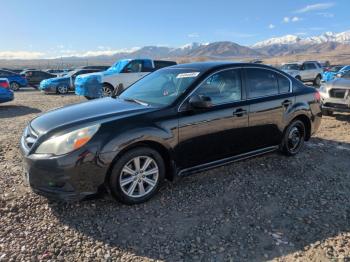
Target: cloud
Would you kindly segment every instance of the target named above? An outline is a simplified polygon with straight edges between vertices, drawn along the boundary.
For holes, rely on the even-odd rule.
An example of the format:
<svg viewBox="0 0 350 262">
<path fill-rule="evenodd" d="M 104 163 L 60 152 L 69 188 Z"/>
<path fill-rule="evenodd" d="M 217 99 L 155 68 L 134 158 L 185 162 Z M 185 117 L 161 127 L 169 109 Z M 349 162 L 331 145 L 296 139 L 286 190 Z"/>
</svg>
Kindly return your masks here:
<svg viewBox="0 0 350 262">
<path fill-rule="evenodd" d="M 295 17 L 284 17 L 282 21 L 284 23 L 294 22 L 298 22 L 302 20 L 303 20 L 303 19 L 297 16 L 293 16 Z"/>
<path fill-rule="evenodd" d="M 333 13 L 323 12 L 319 12 L 321 13 L 317 13 L 317 15 L 327 18 L 334 18 L 335 15 Z"/>
<path fill-rule="evenodd" d="M 0 51 L 0 59 L 39 59 L 44 57 L 45 55 L 46 54 L 42 52 L 28 51 Z"/>
<path fill-rule="evenodd" d="M 54 58 L 55 57 L 69 57 L 73 56 L 82 57 L 89 57 L 106 55 L 108 56 L 113 55 L 119 53 L 130 53 L 136 51 L 141 48 L 137 47 L 136 47 L 125 49 L 110 49 L 109 47 L 105 47 L 101 48 L 103 46 L 100 46 L 96 48 L 99 50 L 78 51 L 74 50 L 60 50 L 58 54 L 55 54 Z"/>
<path fill-rule="evenodd" d="M 295 11 L 297 13 L 304 13 L 312 11 L 323 10 L 329 9 L 330 8 L 334 6 L 335 4 L 331 2 L 327 3 L 318 3 L 310 5 L 308 5 L 300 9 Z"/>
<path fill-rule="evenodd" d="M 275 27 L 275 25 L 271 24 L 269 24 L 268 28 L 270 29 L 274 29 Z"/>
<path fill-rule="evenodd" d="M 199 37 L 199 33 L 193 32 L 195 33 L 191 33 L 187 35 L 189 38 L 198 38 Z"/>
</svg>

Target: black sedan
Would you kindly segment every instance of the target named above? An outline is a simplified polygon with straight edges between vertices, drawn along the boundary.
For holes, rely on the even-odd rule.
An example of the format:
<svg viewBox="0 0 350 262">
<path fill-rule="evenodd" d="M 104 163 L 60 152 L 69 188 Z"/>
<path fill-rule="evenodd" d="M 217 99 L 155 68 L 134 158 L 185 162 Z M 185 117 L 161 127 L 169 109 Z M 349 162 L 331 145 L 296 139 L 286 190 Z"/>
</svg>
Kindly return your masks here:
<svg viewBox="0 0 350 262">
<path fill-rule="evenodd" d="M 21 147 L 25 160 L 25 177 L 34 191 L 48 197 L 64 200 L 77 200 L 105 188 L 121 202 L 129 204 L 141 203 L 151 198 L 158 190 L 164 178 L 171 180 L 176 176 L 182 176 L 280 149 L 285 155 L 295 155 L 300 151 L 303 145 L 318 129 L 321 121 L 320 95 L 316 89 L 307 86 L 285 73 L 272 67 L 255 64 L 213 62 L 179 65 L 165 68 L 150 74 L 138 81 L 116 97 L 103 98 L 51 111 L 32 120 L 25 130 L 21 142 Z"/>
<path fill-rule="evenodd" d="M 46 79 L 55 78 L 56 76 L 57 75 L 53 74 L 43 71 L 39 70 L 27 70 L 20 74 L 25 76 L 30 86 L 37 87 L 40 83 L 42 81 Z"/>
</svg>

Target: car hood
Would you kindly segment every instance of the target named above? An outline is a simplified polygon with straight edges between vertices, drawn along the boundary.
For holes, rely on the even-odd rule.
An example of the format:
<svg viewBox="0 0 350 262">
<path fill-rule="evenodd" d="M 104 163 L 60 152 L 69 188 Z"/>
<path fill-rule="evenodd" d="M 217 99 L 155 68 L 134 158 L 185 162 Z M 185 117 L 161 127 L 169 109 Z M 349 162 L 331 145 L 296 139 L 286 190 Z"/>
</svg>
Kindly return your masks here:
<svg viewBox="0 0 350 262">
<path fill-rule="evenodd" d="M 296 74 L 300 71 L 296 70 L 281 70 L 284 71 L 286 73 L 287 73 L 291 75 Z"/>
<path fill-rule="evenodd" d="M 42 135 L 52 131 L 60 131 L 78 126 L 92 124 L 97 122 L 100 123 L 137 114 L 156 109 L 156 107 L 146 106 L 132 102 L 126 101 L 121 99 L 107 98 L 104 98 L 64 107 L 50 111 L 32 120 L 30 124 L 31 128 L 40 135 Z"/>
<path fill-rule="evenodd" d="M 329 82 L 327 82 L 327 87 L 330 88 L 348 89 L 350 89 L 350 81 L 349 79 L 341 78 L 337 78 Z"/>
</svg>

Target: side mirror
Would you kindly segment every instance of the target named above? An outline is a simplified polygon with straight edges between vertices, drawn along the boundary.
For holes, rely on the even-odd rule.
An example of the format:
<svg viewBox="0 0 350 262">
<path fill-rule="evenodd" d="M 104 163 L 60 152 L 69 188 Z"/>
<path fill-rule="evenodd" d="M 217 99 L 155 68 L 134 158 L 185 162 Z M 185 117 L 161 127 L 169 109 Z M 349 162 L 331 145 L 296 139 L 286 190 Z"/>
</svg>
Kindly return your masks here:
<svg viewBox="0 0 350 262">
<path fill-rule="evenodd" d="M 194 109 L 204 109 L 211 108 L 213 105 L 211 101 L 211 98 L 206 96 L 197 95 L 190 97 L 189 103 L 190 107 Z"/>
</svg>

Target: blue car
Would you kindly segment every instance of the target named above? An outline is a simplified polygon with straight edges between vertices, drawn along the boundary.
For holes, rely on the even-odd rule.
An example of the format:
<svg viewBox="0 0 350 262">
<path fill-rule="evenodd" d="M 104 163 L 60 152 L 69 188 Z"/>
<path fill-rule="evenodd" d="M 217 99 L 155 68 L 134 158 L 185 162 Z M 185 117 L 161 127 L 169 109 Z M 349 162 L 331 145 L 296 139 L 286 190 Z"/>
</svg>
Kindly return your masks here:
<svg viewBox="0 0 350 262">
<path fill-rule="evenodd" d="M 21 87 L 25 87 L 28 86 L 28 83 L 25 77 L 11 71 L 5 70 L 0 69 L 0 78 L 5 78 L 8 80 L 10 87 L 11 90 L 16 91 L 20 89 Z"/>
<path fill-rule="evenodd" d="M 10 85 L 7 79 L 5 78 L 0 78 L 0 103 L 8 102 L 13 100 L 14 98 L 13 91 L 10 90 Z"/>
<path fill-rule="evenodd" d="M 66 94 L 70 91 L 74 91 L 75 89 L 74 82 L 75 78 L 79 75 L 91 73 L 100 71 L 100 69 L 78 69 L 69 72 L 65 75 L 61 77 L 57 77 L 44 80 L 40 82 L 40 84 L 39 89 L 44 92 L 47 93 L 62 94 Z"/>
<path fill-rule="evenodd" d="M 327 82 L 332 80 L 337 77 L 342 77 L 344 74 L 350 70 L 350 65 L 342 66 L 344 65 L 337 65 L 331 67 L 323 73 L 322 80 L 322 82 Z"/>
</svg>

